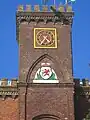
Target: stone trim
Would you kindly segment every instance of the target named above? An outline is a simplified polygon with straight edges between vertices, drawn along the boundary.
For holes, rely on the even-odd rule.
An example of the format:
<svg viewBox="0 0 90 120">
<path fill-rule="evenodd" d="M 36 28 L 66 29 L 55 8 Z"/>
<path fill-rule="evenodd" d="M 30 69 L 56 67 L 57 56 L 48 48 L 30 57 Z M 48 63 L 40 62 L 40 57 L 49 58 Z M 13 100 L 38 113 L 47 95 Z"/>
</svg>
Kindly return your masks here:
<svg viewBox="0 0 90 120">
<path fill-rule="evenodd" d="M 59 80 L 33 80 L 33 83 L 50 83 L 48 84 L 53 83 L 59 83 Z"/>
</svg>

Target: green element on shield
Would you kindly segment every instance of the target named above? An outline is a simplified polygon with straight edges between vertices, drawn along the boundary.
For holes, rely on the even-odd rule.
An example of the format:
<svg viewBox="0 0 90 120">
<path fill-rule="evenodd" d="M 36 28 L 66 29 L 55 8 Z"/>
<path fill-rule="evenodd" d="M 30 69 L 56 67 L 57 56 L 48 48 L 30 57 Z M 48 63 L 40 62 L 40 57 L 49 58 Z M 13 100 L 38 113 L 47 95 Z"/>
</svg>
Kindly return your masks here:
<svg viewBox="0 0 90 120">
<path fill-rule="evenodd" d="M 41 77 L 41 75 L 37 73 L 37 78 L 34 80 L 45 80 L 45 79 Z M 51 78 L 46 79 L 49 80 L 55 80 L 56 78 L 55 79 L 55 74 L 53 72 L 51 76 L 49 77 Z"/>
</svg>

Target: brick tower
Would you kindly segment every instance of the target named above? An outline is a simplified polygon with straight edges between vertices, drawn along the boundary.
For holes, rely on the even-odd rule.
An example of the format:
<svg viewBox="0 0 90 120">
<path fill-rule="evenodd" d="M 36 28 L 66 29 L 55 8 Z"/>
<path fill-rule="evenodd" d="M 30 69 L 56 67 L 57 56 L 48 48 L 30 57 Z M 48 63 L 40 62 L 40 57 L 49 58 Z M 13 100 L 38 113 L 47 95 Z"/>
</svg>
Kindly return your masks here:
<svg viewBox="0 0 90 120">
<path fill-rule="evenodd" d="M 74 90 L 72 74 L 72 59 L 71 38 L 71 29 L 73 13 L 71 7 L 64 8 L 64 6 L 59 6 L 57 11 L 54 5 L 51 9 L 46 6 L 42 6 L 42 8 L 39 8 L 39 4 L 34 6 L 34 11 L 32 11 L 32 6 L 28 5 L 27 4 L 25 9 L 24 10 L 23 6 L 19 6 L 16 16 L 17 30 L 17 39 L 19 43 L 19 76 L 19 81 L 18 85 L 19 93 L 19 120 L 55 120 L 74 120 L 74 109 L 73 92 Z"/>
<path fill-rule="evenodd" d="M 4 78 L 0 79 L 0 120 L 86 120 L 90 120 L 90 80 L 86 79 L 73 78 L 72 71 L 72 56 L 71 39 L 72 31 L 71 31 L 73 16 L 72 8 L 69 6 L 58 6 L 58 8 L 56 11 L 55 6 L 50 7 L 44 6 L 40 7 L 40 9 L 38 5 L 32 6 L 28 5 L 24 6 L 19 6 L 16 14 L 17 34 L 17 38 L 19 45 L 19 62 L 20 60 L 19 69 L 19 75 L 18 79 L 14 78 L 10 79 Z M 33 6 L 34 10 L 31 10 Z M 74 80 L 74 85 L 73 83 Z"/>
</svg>

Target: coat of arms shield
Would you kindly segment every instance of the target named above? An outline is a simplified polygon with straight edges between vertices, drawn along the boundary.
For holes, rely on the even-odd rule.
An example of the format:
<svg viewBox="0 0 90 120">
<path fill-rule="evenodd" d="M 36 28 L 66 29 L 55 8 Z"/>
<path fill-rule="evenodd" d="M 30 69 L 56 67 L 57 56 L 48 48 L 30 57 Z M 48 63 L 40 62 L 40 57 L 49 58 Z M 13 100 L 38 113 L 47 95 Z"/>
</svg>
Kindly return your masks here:
<svg viewBox="0 0 90 120">
<path fill-rule="evenodd" d="M 43 66 L 42 68 L 41 66 L 40 73 L 41 77 L 46 80 L 47 79 L 49 79 L 51 77 L 52 73 L 52 69 L 49 67 L 47 67 Z"/>
<path fill-rule="evenodd" d="M 33 81 L 33 82 L 38 83 L 36 82 L 43 83 L 48 83 L 46 82 L 51 83 L 56 83 L 57 82 L 58 84 L 57 77 L 57 76 L 55 72 L 51 67 L 50 63 L 41 63 L 41 66 L 37 71 L 35 75 L 35 77 Z"/>
</svg>

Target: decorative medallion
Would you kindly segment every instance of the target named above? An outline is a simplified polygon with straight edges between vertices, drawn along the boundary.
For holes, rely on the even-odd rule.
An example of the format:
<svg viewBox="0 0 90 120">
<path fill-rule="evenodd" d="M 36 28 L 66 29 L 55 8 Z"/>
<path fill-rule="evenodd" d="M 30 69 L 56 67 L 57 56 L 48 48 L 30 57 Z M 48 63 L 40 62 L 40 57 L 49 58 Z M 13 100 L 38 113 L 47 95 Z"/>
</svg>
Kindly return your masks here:
<svg viewBox="0 0 90 120">
<path fill-rule="evenodd" d="M 41 66 L 37 71 L 35 75 L 35 77 L 33 81 L 35 83 L 57 83 L 60 81 L 57 80 L 57 76 L 54 70 L 51 68 L 50 63 L 41 63 Z"/>
<path fill-rule="evenodd" d="M 34 48 L 57 48 L 57 40 L 56 29 L 54 28 L 34 28 Z"/>
</svg>

